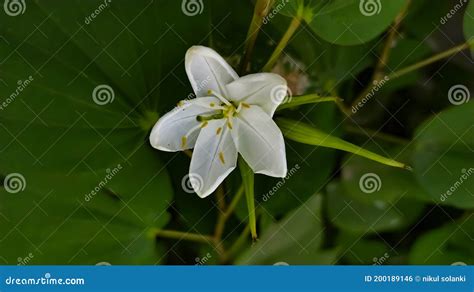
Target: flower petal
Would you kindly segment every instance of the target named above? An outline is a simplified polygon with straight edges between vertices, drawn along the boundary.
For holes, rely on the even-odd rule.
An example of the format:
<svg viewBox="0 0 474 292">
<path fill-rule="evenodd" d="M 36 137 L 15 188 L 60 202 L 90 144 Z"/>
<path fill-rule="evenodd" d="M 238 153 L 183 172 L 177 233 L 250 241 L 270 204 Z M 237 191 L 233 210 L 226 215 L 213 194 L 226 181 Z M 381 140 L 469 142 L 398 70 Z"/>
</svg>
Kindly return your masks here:
<svg viewBox="0 0 474 292">
<path fill-rule="evenodd" d="M 212 90 L 224 96 L 227 96 L 226 92 L 225 85 L 237 79 L 238 75 L 226 61 L 216 52 L 208 47 L 200 46 L 193 46 L 187 50 L 185 58 L 185 69 L 194 91 L 197 97 L 208 95 L 208 90 Z"/>
<path fill-rule="evenodd" d="M 200 127 L 201 123 L 197 121 L 196 117 L 199 115 L 209 115 L 215 113 L 220 101 L 214 97 L 203 97 L 181 102 L 183 103 L 160 118 L 153 128 L 150 135 L 150 142 L 153 147 L 160 150 L 174 152 L 193 148 L 198 135 L 201 129 Z"/>
<path fill-rule="evenodd" d="M 271 73 L 258 73 L 244 76 L 232 82 L 226 86 L 229 100 L 237 102 L 243 102 L 260 106 L 271 118 L 279 104 L 283 102 L 286 97 L 288 89 L 286 80 L 277 74 Z"/>
<path fill-rule="evenodd" d="M 280 130 L 274 121 L 259 106 L 251 105 L 250 108 L 243 108 L 233 120 L 234 122 L 233 129 L 231 132 L 238 151 L 249 165 L 255 173 L 259 173 L 275 177 L 285 177 L 287 173 L 287 166 L 284 139 Z"/>
<path fill-rule="evenodd" d="M 203 198 L 211 194 L 236 166 L 237 156 L 237 151 L 225 119 L 213 120 L 208 122 L 207 126 L 202 129 L 196 142 L 191 161 L 189 175 L 194 178 L 193 188 L 198 195 Z"/>
</svg>

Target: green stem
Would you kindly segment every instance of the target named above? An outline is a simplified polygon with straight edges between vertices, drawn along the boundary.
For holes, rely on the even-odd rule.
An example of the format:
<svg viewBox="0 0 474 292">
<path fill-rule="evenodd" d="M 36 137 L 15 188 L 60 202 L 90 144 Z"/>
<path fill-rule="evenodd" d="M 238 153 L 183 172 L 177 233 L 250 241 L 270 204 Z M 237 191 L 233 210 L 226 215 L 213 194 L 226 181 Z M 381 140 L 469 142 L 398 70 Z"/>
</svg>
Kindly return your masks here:
<svg viewBox="0 0 474 292">
<path fill-rule="evenodd" d="M 177 231 L 173 230 L 153 229 L 152 228 L 151 233 L 151 234 L 157 237 L 168 238 L 172 239 L 185 240 L 203 243 L 212 244 L 214 243 L 214 238 L 211 236 L 192 233 Z"/>
<path fill-rule="evenodd" d="M 218 218 L 217 224 L 216 225 L 214 234 L 214 238 L 216 241 L 220 241 L 225 228 L 225 224 L 235 209 L 238 203 L 242 197 L 244 193 L 244 187 L 245 186 L 241 185 L 238 190 L 236 194 L 233 198 L 230 204 L 225 211 L 222 212 Z"/>
<path fill-rule="evenodd" d="M 239 167 L 241 172 L 247 204 L 249 215 L 249 223 L 252 237 L 253 241 L 257 239 L 256 218 L 255 210 L 254 187 L 254 176 L 253 172 L 243 158 L 239 155 Z"/>
<path fill-rule="evenodd" d="M 253 15 L 247 35 L 245 43 L 244 54 L 240 67 L 241 74 L 244 74 L 250 61 L 258 34 L 259 32 L 264 18 L 273 4 L 273 0 L 257 0 L 254 10 Z"/>
<path fill-rule="evenodd" d="M 271 71 L 271 70 L 283 51 L 286 46 L 298 27 L 300 26 L 302 19 L 302 13 L 299 13 L 295 16 L 294 16 L 287 30 L 280 41 L 269 59 L 263 68 L 262 71 L 266 72 Z"/>
<path fill-rule="evenodd" d="M 317 103 L 324 102 L 332 101 L 335 102 L 341 98 L 337 97 L 322 97 L 317 94 L 309 94 L 305 95 L 291 97 L 290 101 L 279 105 L 277 109 L 278 111 L 281 110 L 298 106 L 300 105 Z"/>
<path fill-rule="evenodd" d="M 388 75 L 388 79 L 394 79 L 423 67 L 438 61 L 445 58 L 449 57 L 462 51 L 469 48 L 474 45 L 474 39 L 467 42 L 440 53 L 429 58 L 409 66 L 392 73 Z"/>
</svg>

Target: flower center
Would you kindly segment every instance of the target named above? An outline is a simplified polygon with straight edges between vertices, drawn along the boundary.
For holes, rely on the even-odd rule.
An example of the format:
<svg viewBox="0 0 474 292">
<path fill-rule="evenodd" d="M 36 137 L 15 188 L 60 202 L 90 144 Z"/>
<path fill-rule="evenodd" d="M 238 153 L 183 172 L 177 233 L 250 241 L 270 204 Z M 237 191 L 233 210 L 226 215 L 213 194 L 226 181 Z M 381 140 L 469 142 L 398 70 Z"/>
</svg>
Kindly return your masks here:
<svg viewBox="0 0 474 292">
<path fill-rule="evenodd" d="M 199 115 L 195 118 L 200 122 L 206 122 L 211 120 L 220 119 L 227 119 L 227 124 L 230 129 L 232 129 L 231 118 L 238 114 L 243 108 L 250 108 L 250 105 L 243 102 L 239 102 L 237 106 L 234 102 L 230 101 L 216 92 L 209 90 L 207 94 L 217 97 L 221 102 L 218 108 L 219 108 L 218 112 L 214 114 L 206 116 Z M 216 106 L 213 102 L 209 105 L 211 108 Z"/>
</svg>

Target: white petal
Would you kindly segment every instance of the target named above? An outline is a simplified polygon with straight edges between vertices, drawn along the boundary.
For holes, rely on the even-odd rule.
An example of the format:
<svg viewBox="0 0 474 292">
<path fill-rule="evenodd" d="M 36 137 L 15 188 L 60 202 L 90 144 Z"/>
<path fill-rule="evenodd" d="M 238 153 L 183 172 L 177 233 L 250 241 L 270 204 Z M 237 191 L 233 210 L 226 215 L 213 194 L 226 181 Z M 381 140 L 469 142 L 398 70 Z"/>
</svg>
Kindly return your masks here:
<svg viewBox="0 0 474 292">
<path fill-rule="evenodd" d="M 243 108 L 237 116 L 233 120 L 233 129 L 231 132 L 238 151 L 254 172 L 276 177 L 285 177 L 287 173 L 287 166 L 284 140 L 281 131 L 273 120 L 258 106 L 253 105 L 248 108 Z"/>
<path fill-rule="evenodd" d="M 180 151 L 193 148 L 198 135 L 200 131 L 200 122 L 195 118 L 199 115 L 209 115 L 215 113 L 220 101 L 214 97 L 203 97 L 181 102 L 183 103 L 160 118 L 153 128 L 150 135 L 150 143 L 155 148 L 164 151 Z"/>
<path fill-rule="evenodd" d="M 276 109 L 282 101 L 283 102 L 287 94 L 288 89 L 286 80 L 277 74 L 269 73 L 259 73 L 255 74 L 247 75 L 227 85 L 228 99 L 237 102 L 243 102 L 260 106 L 270 117 L 272 117 Z"/>
<path fill-rule="evenodd" d="M 208 122 L 207 126 L 202 129 L 196 142 L 191 161 L 189 175 L 194 178 L 193 188 L 198 195 L 203 198 L 211 194 L 236 166 L 237 156 L 237 151 L 225 119 L 213 120 Z"/>
<path fill-rule="evenodd" d="M 187 75 L 190 81 L 196 96 L 207 96 L 208 90 L 212 90 L 224 96 L 227 96 L 226 92 L 225 85 L 237 79 L 238 75 L 226 61 L 216 52 L 208 47 L 200 46 L 194 46 L 189 48 L 185 56 L 185 67 Z"/>
</svg>

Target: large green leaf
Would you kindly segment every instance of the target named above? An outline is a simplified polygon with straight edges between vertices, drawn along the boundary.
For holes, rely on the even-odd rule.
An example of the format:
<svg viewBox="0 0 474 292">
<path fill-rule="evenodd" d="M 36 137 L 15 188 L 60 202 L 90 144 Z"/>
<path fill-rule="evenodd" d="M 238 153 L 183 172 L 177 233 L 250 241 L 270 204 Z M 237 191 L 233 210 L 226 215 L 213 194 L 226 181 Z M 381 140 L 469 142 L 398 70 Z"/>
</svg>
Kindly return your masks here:
<svg viewBox="0 0 474 292">
<path fill-rule="evenodd" d="M 474 264 L 474 217 L 472 213 L 471 214 L 445 225 L 440 228 L 430 231 L 420 236 L 413 246 L 410 252 L 409 259 L 410 264 L 419 265 L 470 265 Z"/>
<path fill-rule="evenodd" d="M 78 1 L 43 0 L 27 2 L 24 14 L 13 17 L 1 12 L 0 71 L 0 178 L 10 181 L 12 173 L 19 173 L 26 180 L 26 189 L 16 195 L 2 189 L 1 200 L 0 233 L 4 234 L 0 250 L 5 261 L 13 264 L 17 258 L 32 251 L 38 263 L 76 263 L 93 264 L 99 261 L 108 261 L 112 263 L 158 263 L 163 257 L 153 235 L 148 233 L 149 228 L 163 228 L 168 221 L 167 208 L 172 201 L 172 191 L 165 166 L 160 161 L 161 154 L 148 145 L 148 132 L 161 113 L 170 109 L 177 102 L 192 93 L 184 71 L 184 55 L 189 46 L 209 41 L 209 9 L 205 8 L 201 15 L 190 17 L 185 14 L 180 3 L 169 1 Z M 123 168 L 92 200 L 86 202 L 84 196 L 100 185 L 109 170 L 116 168 L 119 163 Z"/>
<path fill-rule="evenodd" d="M 321 245 L 324 234 L 323 231 L 321 211 L 321 204 L 322 200 L 321 195 L 315 195 L 297 209 L 293 211 L 280 221 L 268 227 L 263 233 L 258 242 L 246 251 L 237 261 L 238 264 L 273 264 L 284 263 L 292 265 L 295 264 L 332 264 L 337 254 L 337 250 L 327 251 L 321 250 Z"/>
<path fill-rule="evenodd" d="M 391 231 L 402 228 L 413 222 L 419 215 L 422 210 L 419 205 L 409 200 L 400 200 L 394 203 L 387 204 L 382 201 L 374 201 L 369 203 L 347 195 L 347 189 L 339 182 L 335 181 L 330 183 L 327 188 L 328 198 L 328 215 L 330 220 L 333 224 L 349 233 L 358 233 L 369 234 L 374 232 Z"/>
<path fill-rule="evenodd" d="M 23 173 L 25 191 L 13 193 L 11 189 L 0 189 L 0 228 L 2 236 L 0 242 L 0 257 L 7 264 L 17 264 L 17 258 L 33 254 L 30 264 L 95 264 L 101 262 L 107 262 L 113 264 L 153 264 L 161 262 L 164 258 L 165 252 L 162 245 L 156 245 L 155 236 L 149 232 L 154 228 L 163 228 L 170 218 L 166 210 L 171 199 L 172 189 L 164 167 L 157 158 L 157 154 L 152 149 L 140 149 L 126 161 L 120 163 L 112 168 L 82 175 L 68 176 L 61 174 L 43 174 Z M 12 176 L 7 181 L 13 187 Z M 50 184 L 51 180 L 57 183 Z"/>
<path fill-rule="evenodd" d="M 415 150 L 413 154 L 414 170 L 417 177 L 423 188 L 427 190 L 433 200 L 440 203 L 455 206 L 459 208 L 474 208 L 474 198 L 472 190 L 474 189 L 474 130 L 473 123 L 474 103 L 469 102 L 451 108 L 438 114 L 418 127 L 415 136 Z M 446 97 L 456 103 L 469 100 L 463 88 L 454 87 L 453 91 Z"/>
<path fill-rule="evenodd" d="M 341 181 L 345 187 L 347 195 L 354 199 L 368 203 L 373 203 L 383 205 L 395 203 L 401 199 L 414 199 L 424 201 L 431 201 L 430 197 L 424 189 L 419 185 L 413 172 L 408 171 L 396 168 L 390 168 L 371 160 L 364 159 L 364 158 L 352 155 L 348 155 L 347 159 L 344 161 L 341 176 Z M 391 156 L 407 161 L 409 160 L 413 150 L 407 145 L 393 147 L 388 147 L 383 144 L 373 149 L 380 149 Z"/>
</svg>

